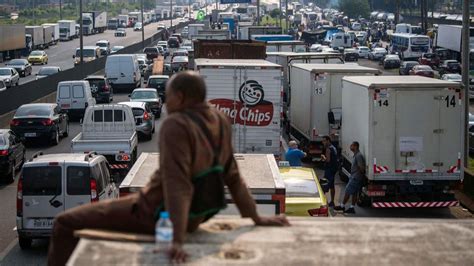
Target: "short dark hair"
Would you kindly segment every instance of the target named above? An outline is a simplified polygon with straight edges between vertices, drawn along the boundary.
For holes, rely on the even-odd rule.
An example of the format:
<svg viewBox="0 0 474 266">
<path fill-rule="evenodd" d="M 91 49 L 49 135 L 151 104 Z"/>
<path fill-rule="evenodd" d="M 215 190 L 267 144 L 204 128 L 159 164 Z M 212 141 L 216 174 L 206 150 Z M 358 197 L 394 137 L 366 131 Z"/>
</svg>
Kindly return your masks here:
<svg viewBox="0 0 474 266">
<path fill-rule="evenodd" d="M 182 93 L 185 99 L 197 102 L 204 102 L 206 97 L 206 87 L 204 79 L 195 71 L 182 71 L 172 76 L 167 83 L 167 87 L 174 91 L 178 91 Z"/>
<path fill-rule="evenodd" d="M 331 138 L 327 135 L 326 135 L 322 137 L 324 138 L 323 139 L 329 142 L 331 142 Z"/>
<path fill-rule="evenodd" d="M 354 140 L 352 144 L 356 146 L 358 149 L 360 147 L 359 142 L 355 141 Z"/>
</svg>

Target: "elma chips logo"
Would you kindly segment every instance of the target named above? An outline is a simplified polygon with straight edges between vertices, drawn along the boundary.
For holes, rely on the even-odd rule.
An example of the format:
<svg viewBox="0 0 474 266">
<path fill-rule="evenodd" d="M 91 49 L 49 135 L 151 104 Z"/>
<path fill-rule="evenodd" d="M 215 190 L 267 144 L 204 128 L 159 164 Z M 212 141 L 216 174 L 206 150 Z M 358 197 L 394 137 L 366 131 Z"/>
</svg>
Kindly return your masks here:
<svg viewBox="0 0 474 266">
<path fill-rule="evenodd" d="M 254 80 L 248 80 L 241 85 L 239 91 L 239 101 L 236 102 L 232 99 L 214 99 L 209 101 L 210 104 L 230 117 L 232 123 L 251 126 L 268 126 L 272 120 L 274 109 L 272 103 L 264 100 L 264 90 L 261 84 Z"/>
</svg>

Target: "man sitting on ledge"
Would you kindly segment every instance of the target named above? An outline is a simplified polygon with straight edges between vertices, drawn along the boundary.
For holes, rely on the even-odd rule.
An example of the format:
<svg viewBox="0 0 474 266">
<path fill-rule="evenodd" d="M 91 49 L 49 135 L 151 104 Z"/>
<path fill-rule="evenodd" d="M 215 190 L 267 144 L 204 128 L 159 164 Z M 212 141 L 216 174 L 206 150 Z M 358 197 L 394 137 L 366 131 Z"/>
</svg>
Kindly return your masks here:
<svg viewBox="0 0 474 266">
<path fill-rule="evenodd" d="M 251 217 L 256 225 L 267 226 L 288 226 L 289 222 L 284 216 L 264 217 L 258 215 L 255 203 L 245 183 L 240 176 L 236 162 L 233 156 L 231 126 L 226 116 L 205 103 L 206 89 L 204 80 L 195 72 L 189 71 L 176 74 L 169 80 L 166 90 L 166 102 L 169 115 L 162 123 L 159 136 L 160 160 L 160 168 L 153 176 L 148 184 L 139 192 L 119 199 L 85 205 L 66 211 L 56 217 L 49 249 L 48 265 L 65 265 L 79 240 L 73 236 L 74 231 L 87 228 L 94 229 L 102 229 L 138 233 L 154 234 L 156 220 L 160 211 L 164 210 L 169 211 L 174 230 L 173 244 L 169 251 L 170 259 L 174 262 L 184 262 L 187 255 L 182 248 L 186 232 L 193 232 L 204 222 L 225 208 L 224 183 L 228 188 L 234 201 L 243 217 Z"/>
</svg>

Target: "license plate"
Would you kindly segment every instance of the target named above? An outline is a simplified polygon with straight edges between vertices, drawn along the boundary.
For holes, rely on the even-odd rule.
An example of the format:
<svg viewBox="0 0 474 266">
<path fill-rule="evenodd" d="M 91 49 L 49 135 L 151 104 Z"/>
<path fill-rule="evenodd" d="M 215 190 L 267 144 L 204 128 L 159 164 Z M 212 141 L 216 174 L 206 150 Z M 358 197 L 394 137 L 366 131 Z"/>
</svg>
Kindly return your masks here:
<svg viewBox="0 0 474 266">
<path fill-rule="evenodd" d="M 410 180 L 410 184 L 413 185 L 423 185 L 423 180 Z"/>
<path fill-rule="evenodd" d="M 70 106 L 70 104 L 61 104 L 61 108 L 69 108 Z"/>
<path fill-rule="evenodd" d="M 41 219 L 30 219 L 30 221 L 32 224 L 34 228 L 52 228 L 53 224 L 53 219 L 43 218 Z"/>
<path fill-rule="evenodd" d="M 35 137 L 38 135 L 35 133 L 25 133 L 24 136 L 27 137 Z"/>
</svg>

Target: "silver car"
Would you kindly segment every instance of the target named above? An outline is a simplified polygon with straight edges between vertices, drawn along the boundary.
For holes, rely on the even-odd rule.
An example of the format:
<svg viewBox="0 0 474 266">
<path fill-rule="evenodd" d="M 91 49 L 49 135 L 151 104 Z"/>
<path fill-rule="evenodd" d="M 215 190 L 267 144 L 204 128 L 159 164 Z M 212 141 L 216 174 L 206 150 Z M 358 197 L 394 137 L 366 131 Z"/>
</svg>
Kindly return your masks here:
<svg viewBox="0 0 474 266">
<path fill-rule="evenodd" d="M 127 105 L 127 106 L 131 107 L 136 123 L 136 130 L 138 134 L 144 136 L 147 140 L 151 140 L 155 131 L 155 117 L 153 113 L 150 109 L 148 103 L 142 102 L 120 102 L 119 104 Z"/>
<path fill-rule="evenodd" d="M 13 68 L 9 67 L 3 67 L 1 68 L 0 69 L 0 79 L 3 80 L 6 86 L 7 87 L 18 86 L 20 77 L 18 72 Z"/>
<path fill-rule="evenodd" d="M 158 94 L 157 90 L 153 88 L 138 88 L 133 90 L 133 92 L 129 95 L 131 103 L 132 102 L 146 102 L 153 113 L 154 114 L 159 118 L 161 114 L 162 105 L 162 101 Z"/>
</svg>

